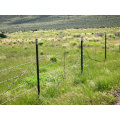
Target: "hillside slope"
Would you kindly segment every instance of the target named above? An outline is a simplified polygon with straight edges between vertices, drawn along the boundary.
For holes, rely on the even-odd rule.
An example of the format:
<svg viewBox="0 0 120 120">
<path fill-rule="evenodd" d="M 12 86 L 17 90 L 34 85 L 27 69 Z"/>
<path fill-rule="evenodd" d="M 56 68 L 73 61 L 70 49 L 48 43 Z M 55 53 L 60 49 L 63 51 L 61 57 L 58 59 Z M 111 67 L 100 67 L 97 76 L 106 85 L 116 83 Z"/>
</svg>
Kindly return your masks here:
<svg viewBox="0 0 120 120">
<path fill-rule="evenodd" d="M 77 16 L 73 15 L 40 15 L 34 16 L 36 15 L 28 15 L 30 16 L 24 15 L 1 15 L 0 18 L 0 31 L 10 32 L 19 31 L 26 31 L 30 30 L 47 29 L 45 30 L 52 29 L 63 29 L 76 28 L 74 29 L 83 28 L 96 28 L 113 27 L 120 27 L 120 16 L 110 15 L 81 15 Z"/>
</svg>

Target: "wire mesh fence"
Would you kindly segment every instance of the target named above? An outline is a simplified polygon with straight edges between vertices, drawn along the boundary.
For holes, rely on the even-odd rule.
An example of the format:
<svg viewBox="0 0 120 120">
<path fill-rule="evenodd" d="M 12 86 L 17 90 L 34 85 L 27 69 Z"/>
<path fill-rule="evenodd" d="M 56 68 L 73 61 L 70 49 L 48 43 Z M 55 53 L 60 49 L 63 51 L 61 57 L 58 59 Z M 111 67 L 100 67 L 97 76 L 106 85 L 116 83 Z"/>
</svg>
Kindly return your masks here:
<svg viewBox="0 0 120 120">
<path fill-rule="evenodd" d="M 5 71 L 9 71 L 15 69 L 16 71 L 18 67 L 19 68 L 23 66 L 28 65 L 26 69 L 19 75 L 15 76 L 5 80 L 0 80 L 0 85 L 5 84 L 1 87 L 3 87 L 8 84 L 10 84 L 4 91 L 2 90 L 1 89 L 0 96 L 0 104 L 2 105 L 12 101 L 13 100 L 14 100 L 20 96 L 25 94 L 31 91 L 35 88 L 37 89 L 36 70 L 35 60 L 31 60 L 33 61 L 23 63 L 23 64 L 18 65 L 4 69 L 0 70 L 0 74 L 1 73 Z M 42 86 L 47 86 L 47 90 L 48 88 L 52 88 L 56 89 L 63 81 L 67 79 L 67 78 L 74 69 L 78 67 L 80 68 L 81 62 L 81 57 L 80 48 L 77 49 L 79 49 L 75 54 L 68 56 L 70 52 L 74 49 L 72 48 L 66 49 L 63 54 L 61 60 L 57 62 L 48 62 L 47 60 L 47 64 L 44 65 L 40 63 L 39 69 L 42 71 L 39 71 L 40 79 Z M 100 55 L 101 50 L 97 56 L 97 51 L 96 47 L 88 47 L 88 49 L 87 51 L 87 47 L 84 46 L 84 41 L 83 44 L 83 63 L 82 63 L 84 66 L 85 67 L 89 61 L 102 62 L 106 61 L 105 60 L 103 55 L 103 60 L 100 60 L 95 57 Z M 20 89 L 22 89 L 27 86 L 28 84 L 30 87 L 28 89 L 21 93 Z M 2 97 L 8 94 L 8 92 L 10 97 L 7 100 L 1 100 L 3 99 Z M 107 50 L 107 46 L 104 48 L 104 46 L 102 46 L 98 48 L 102 50 L 104 56 L 104 50 L 105 49 Z M 41 56 L 38 62 L 41 62 L 47 59 L 46 55 L 44 59 L 43 60 Z M 33 76 L 32 79 L 28 80 L 27 80 L 28 78 L 24 75 L 28 74 L 29 76 Z M 52 70 L 50 68 L 48 72 L 46 69 L 47 67 L 52 68 L 50 67 L 54 66 Z M 92 56 L 91 55 L 90 48 L 94 49 L 92 52 Z M 24 79 L 21 81 L 20 81 L 20 79 Z M 12 96 L 14 97 L 11 98 L 11 95 Z M 95 58 L 93 58 L 94 55 Z M 21 82 L 19 83 L 18 83 L 19 81 Z M 56 56 L 58 55 L 57 53 Z M 80 74 L 82 75 L 81 72 Z M 48 84 L 49 82 L 49 86 Z M 16 91 L 16 93 L 14 92 Z M 11 80 L 11 83 L 10 82 Z M 23 82 L 24 81 L 26 82 Z M 14 94 L 15 93 L 15 96 Z"/>
</svg>

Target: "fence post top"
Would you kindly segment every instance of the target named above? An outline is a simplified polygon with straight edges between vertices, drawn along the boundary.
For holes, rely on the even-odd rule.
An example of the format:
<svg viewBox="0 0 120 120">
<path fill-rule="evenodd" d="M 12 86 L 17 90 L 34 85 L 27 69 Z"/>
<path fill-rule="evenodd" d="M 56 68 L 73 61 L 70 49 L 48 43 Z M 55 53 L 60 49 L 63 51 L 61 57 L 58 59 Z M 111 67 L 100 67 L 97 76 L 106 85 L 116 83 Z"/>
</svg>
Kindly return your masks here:
<svg viewBox="0 0 120 120">
<path fill-rule="evenodd" d="M 36 43 L 38 46 L 38 39 L 36 39 Z"/>
<path fill-rule="evenodd" d="M 83 41 L 83 36 L 81 36 L 81 41 Z"/>
</svg>

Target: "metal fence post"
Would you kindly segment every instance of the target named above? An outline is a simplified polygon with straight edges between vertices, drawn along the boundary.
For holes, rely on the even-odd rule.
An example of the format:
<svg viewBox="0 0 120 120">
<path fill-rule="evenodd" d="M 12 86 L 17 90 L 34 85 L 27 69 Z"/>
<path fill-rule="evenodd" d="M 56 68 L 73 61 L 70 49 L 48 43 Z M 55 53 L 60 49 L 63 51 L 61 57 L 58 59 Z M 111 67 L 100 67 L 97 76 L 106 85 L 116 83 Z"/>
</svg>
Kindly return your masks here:
<svg viewBox="0 0 120 120">
<path fill-rule="evenodd" d="M 66 67 L 65 58 L 66 50 L 64 53 L 64 78 L 65 80 L 65 75 L 66 71 L 65 73 Z"/>
<path fill-rule="evenodd" d="M 105 61 L 107 56 L 106 53 L 107 52 L 106 47 L 107 47 L 106 44 L 107 40 L 106 33 L 105 31 Z"/>
<path fill-rule="evenodd" d="M 37 71 L 37 82 L 38 94 L 38 100 L 40 96 L 40 87 L 39 74 L 39 63 L 38 50 L 38 40 L 36 38 L 36 59 Z"/>
<path fill-rule="evenodd" d="M 81 37 L 81 73 L 83 73 L 83 37 Z"/>
</svg>

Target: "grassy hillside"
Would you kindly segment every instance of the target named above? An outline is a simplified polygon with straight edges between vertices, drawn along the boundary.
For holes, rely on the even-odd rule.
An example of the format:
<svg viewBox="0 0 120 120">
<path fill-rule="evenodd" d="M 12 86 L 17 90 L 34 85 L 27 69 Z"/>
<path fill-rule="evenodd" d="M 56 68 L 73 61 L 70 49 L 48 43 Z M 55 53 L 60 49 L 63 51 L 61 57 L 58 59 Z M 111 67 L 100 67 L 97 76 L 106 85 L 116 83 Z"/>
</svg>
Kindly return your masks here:
<svg viewBox="0 0 120 120">
<path fill-rule="evenodd" d="M 50 30 L 41 30 L 33 32 L 32 31 L 26 32 L 22 32 L 6 33 L 7 38 L 0 38 L 0 104 L 16 104 L 21 105 L 32 104 L 62 104 L 75 105 L 73 104 L 82 105 L 98 105 L 115 104 L 117 100 L 117 91 L 119 94 L 120 88 L 120 52 L 119 48 L 120 40 L 120 28 L 115 28 L 83 29 Z M 36 65 L 35 42 L 35 38 L 38 38 L 39 42 L 39 65 L 40 73 L 39 71 L 40 78 L 41 92 L 40 99 L 38 102 L 37 88 Z M 80 45 L 81 47 L 80 38 L 82 34 L 84 43 L 83 41 L 84 65 L 84 70 L 82 75 L 81 72 L 81 65 L 80 67 L 81 59 L 81 54 Z M 105 62 L 104 47 L 104 32 L 107 32 L 107 59 Z M 66 50 L 65 59 L 64 58 L 64 53 Z"/>
<path fill-rule="evenodd" d="M 95 15 L 97 16 L 89 15 L 80 16 L 64 15 L 59 16 L 57 15 L 48 15 L 30 16 L 25 16 L 21 15 L 17 16 L 2 16 L 1 14 L 0 19 L 0 31 L 10 32 L 21 31 L 37 30 L 42 29 L 42 30 L 55 29 L 65 29 L 76 28 L 74 29 L 83 28 L 96 28 L 113 27 L 120 27 L 120 16 L 118 16 L 112 15 L 114 16 L 106 15 L 99 15 L 101 16 Z"/>
</svg>

